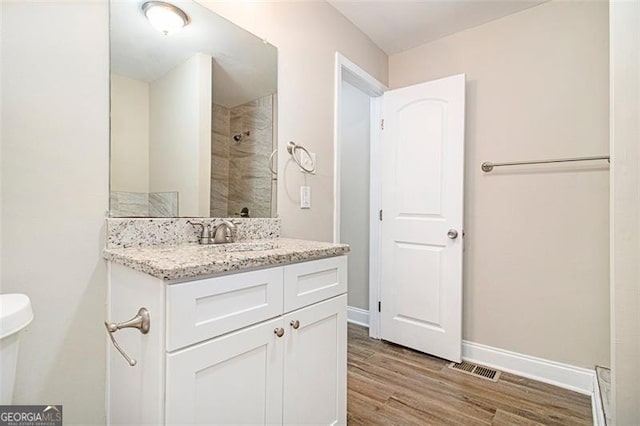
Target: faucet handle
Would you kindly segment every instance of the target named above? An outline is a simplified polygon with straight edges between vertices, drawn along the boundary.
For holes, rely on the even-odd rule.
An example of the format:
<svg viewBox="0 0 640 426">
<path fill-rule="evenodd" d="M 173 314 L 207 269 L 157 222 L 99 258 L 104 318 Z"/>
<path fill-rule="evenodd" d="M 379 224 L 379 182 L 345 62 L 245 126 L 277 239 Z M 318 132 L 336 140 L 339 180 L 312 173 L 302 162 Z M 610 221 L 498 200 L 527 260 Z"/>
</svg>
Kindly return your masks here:
<svg viewBox="0 0 640 426">
<path fill-rule="evenodd" d="M 201 235 L 198 239 L 200 244 L 210 244 L 212 236 L 211 235 L 211 229 L 209 224 L 204 225 L 206 224 L 199 222 L 193 222 L 189 220 L 188 219 L 187 223 L 194 227 L 196 226 L 200 226 L 201 230 Z"/>
</svg>

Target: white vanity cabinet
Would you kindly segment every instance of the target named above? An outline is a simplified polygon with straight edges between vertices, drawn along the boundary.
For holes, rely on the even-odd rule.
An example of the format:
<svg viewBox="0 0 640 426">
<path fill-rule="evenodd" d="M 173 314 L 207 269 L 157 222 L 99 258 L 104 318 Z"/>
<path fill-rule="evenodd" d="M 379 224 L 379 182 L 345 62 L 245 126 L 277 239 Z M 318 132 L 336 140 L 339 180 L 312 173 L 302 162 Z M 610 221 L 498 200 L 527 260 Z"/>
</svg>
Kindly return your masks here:
<svg viewBox="0 0 640 426">
<path fill-rule="evenodd" d="M 347 257 L 340 256 L 180 283 L 169 283 L 116 264 L 110 264 L 110 321 L 127 321 L 142 305 L 148 309 L 151 317 L 151 329 L 145 336 L 134 329 L 122 329 L 114 334 L 121 346 L 138 364 L 132 368 L 114 348 L 110 346 L 108 391 L 109 421 L 113 424 L 346 424 L 346 289 Z"/>
</svg>

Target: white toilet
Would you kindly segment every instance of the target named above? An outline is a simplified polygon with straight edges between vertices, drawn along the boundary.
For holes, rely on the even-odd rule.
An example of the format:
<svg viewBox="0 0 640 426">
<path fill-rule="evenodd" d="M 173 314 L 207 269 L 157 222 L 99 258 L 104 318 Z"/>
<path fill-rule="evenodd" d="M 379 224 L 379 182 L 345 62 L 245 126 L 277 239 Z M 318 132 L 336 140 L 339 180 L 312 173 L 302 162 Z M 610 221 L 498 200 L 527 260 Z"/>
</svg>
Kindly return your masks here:
<svg viewBox="0 0 640 426">
<path fill-rule="evenodd" d="M 19 332 L 33 320 L 33 314 L 29 298 L 23 294 L 1 294 L 0 300 L 0 405 L 10 405 L 12 402 L 14 383 L 17 363 L 19 340 Z"/>
</svg>

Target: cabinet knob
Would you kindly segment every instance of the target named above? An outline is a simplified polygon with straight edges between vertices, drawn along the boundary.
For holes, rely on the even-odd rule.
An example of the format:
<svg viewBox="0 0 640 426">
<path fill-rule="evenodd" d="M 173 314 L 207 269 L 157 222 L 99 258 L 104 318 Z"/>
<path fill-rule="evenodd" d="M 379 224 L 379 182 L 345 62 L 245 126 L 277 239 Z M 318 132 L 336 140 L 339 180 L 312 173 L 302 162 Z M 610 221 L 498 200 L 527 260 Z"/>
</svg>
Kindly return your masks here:
<svg viewBox="0 0 640 426">
<path fill-rule="evenodd" d="M 275 330 L 274 328 L 274 333 L 277 337 L 281 337 L 283 336 L 285 331 L 284 330 L 283 328 L 276 328 Z"/>
<path fill-rule="evenodd" d="M 297 330 L 299 328 L 300 324 L 301 323 L 297 320 L 292 320 L 290 323 L 290 325 L 292 328 Z"/>
</svg>

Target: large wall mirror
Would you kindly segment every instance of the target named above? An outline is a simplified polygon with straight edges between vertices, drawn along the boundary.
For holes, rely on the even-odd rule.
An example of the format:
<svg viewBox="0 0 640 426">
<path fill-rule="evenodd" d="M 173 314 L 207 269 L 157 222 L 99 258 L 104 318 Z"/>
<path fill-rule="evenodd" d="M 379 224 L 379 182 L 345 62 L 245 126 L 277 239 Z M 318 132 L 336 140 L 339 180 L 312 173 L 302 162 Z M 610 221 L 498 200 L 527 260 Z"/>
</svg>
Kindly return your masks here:
<svg viewBox="0 0 640 426">
<path fill-rule="evenodd" d="M 186 16 L 187 25 L 167 35 L 154 27 L 148 18 L 150 4 L 157 3 L 157 7 L 172 8 L 167 3 L 123 0 L 110 2 L 111 26 L 111 150 L 110 217 L 276 217 L 276 183 L 275 168 L 277 93 L 277 48 L 192 1 L 172 1 Z"/>
</svg>

